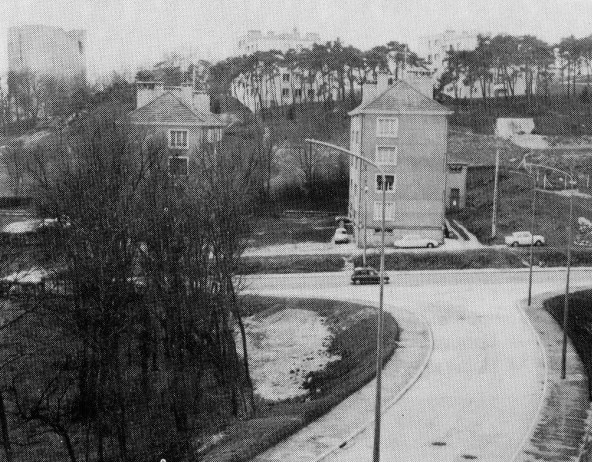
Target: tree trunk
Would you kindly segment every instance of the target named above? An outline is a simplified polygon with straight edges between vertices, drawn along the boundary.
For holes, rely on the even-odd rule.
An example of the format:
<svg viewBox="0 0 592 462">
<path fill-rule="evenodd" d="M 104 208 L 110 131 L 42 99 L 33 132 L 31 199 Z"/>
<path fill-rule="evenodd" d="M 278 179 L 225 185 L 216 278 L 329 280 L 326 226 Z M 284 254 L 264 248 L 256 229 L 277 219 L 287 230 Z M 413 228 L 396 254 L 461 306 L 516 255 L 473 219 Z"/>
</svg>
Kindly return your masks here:
<svg viewBox="0 0 592 462">
<path fill-rule="evenodd" d="M 4 402 L 2 390 L 0 390 L 0 427 L 2 438 L 2 444 L 3 444 L 7 462 L 13 462 L 13 458 L 11 445 L 8 426 L 6 414 L 5 402 Z"/>
</svg>

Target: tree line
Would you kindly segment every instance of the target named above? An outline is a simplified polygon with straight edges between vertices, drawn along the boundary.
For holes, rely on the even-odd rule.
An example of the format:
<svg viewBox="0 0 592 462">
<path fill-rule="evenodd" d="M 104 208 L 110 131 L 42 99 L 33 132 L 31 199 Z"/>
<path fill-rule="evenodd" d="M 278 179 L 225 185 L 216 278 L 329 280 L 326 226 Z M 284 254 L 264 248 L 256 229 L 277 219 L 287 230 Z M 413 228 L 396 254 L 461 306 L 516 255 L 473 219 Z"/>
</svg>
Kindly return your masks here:
<svg viewBox="0 0 592 462">
<path fill-rule="evenodd" d="M 167 140 L 150 137 L 128 125 L 120 111 L 103 109 L 86 117 L 66 139 L 47 150 L 38 150 L 30 167 L 37 183 L 35 202 L 41 216 L 58 217 L 60 225 L 40 238 L 39 257 L 50 270 L 43 293 L 11 301 L 14 311 L 21 314 L 13 322 L 1 323 L 0 390 L 4 454 L 7 460 L 48 460 L 91 461 L 198 460 L 209 435 L 223 428 L 229 420 L 251 416 L 254 409 L 253 388 L 250 378 L 236 271 L 250 225 L 249 216 L 256 190 L 254 153 L 241 144 L 223 145 L 194 154 L 188 178 L 169 175 Z"/>
<path fill-rule="evenodd" d="M 282 93 L 277 91 L 277 81 L 285 71 L 290 75 L 292 95 L 296 87 L 299 91 L 296 98 L 297 102 L 321 101 L 325 102 L 334 98 L 340 101 L 351 100 L 352 104 L 359 98 L 358 89 L 366 82 L 375 78 L 379 72 L 393 72 L 397 78 L 405 65 L 420 65 L 425 62 L 414 52 L 409 50 L 407 44 L 391 41 L 384 45 L 379 45 L 364 51 L 350 45 L 345 46 L 340 39 L 320 44 L 315 44 L 309 49 L 298 51 L 291 49 L 284 53 L 278 50 L 264 51 L 257 51 L 252 54 L 228 58 L 211 66 L 209 72 L 209 88 L 212 95 L 236 96 L 240 92 L 243 96 L 242 104 L 247 104 L 247 98 L 251 98 L 262 109 L 285 104 Z"/>
<path fill-rule="evenodd" d="M 478 35 L 476 48 L 472 50 L 448 50 L 445 61 L 446 67 L 438 82 L 437 89 L 440 93 L 447 85 L 451 85 L 456 98 L 463 96 L 472 97 L 475 90 L 485 100 L 491 97 L 491 83 L 501 84 L 506 98 L 513 100 L 516 96 L 516 86 L 519 79 L 523 79 L 525 97 L 529 103 L 538 98 L 549 99 L 552 91 L 552 85 L 560 85 L 562 93 L 568 98 L 578 97 L 577 84 L 585 83 L 582 99 L 587 100 L 590 90 L 592 63 L 592 36 L 577 38 L 570 36 L 555 44 L 550 44 L 532 35 L 517 36 L 500 34 L 495 36 Z M 468 86 L 470 95 L 460 95 L 460 85 Z"/>
</svg>

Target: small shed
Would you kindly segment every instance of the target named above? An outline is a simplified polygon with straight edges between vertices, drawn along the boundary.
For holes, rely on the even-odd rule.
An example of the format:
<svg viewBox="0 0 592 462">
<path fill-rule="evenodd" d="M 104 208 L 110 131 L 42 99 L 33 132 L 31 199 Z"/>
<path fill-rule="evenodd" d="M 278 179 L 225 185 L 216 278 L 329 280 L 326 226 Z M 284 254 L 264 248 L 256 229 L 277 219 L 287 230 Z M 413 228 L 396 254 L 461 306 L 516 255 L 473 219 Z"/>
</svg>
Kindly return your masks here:
<svg viewBox="0 0 592 462">
<path fill-rule="evenodd" d="M 446 193 L 446 209 L 452 211 L 456 211 L 466 207 L 466 191 L 467 177 L 468 163 L 460 161 L 449 161 L 447 164 Z"/>
</svg>

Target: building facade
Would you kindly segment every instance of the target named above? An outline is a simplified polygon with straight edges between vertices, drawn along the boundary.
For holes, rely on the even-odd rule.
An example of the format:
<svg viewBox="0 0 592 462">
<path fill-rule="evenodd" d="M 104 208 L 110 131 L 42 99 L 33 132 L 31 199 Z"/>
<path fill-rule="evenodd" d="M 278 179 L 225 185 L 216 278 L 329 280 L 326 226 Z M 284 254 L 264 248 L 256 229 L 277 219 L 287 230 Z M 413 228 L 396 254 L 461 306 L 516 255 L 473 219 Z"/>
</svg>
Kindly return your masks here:
<svg viewBox="0 0 592 462">
<path fill-rule="evenodd" d="M 364 87 L 362 104 L 349 113 L 351 119 L 350 150 L 378 164 L 385 175 L 384 184 L 381 173 L 377 168 L 352 157 L 350 163 L 349 215 L 354 224 L 356 242 L 361 246 L 366 225 L 368 242 L 379 242 L 381 225 L 382 189 L 386 188 L 386 239 L 387 245 L 408 234 L 418 234 L 428 238 L 442 240 L 445 209 L 446 189 L 447 118 L 450 111 L 426 96 L 404 81 L 397 81 L 389 87 L 387 75 L 379 75 L 377 83 Z"/>
<path fill-rule="evenodd" d="M 74 30 L 66 31 L 60 28 L 41 25 L 28 25 L 8 28 L 8 57 L 9 71 L 17 72 L 28 71 L 39 77 L 47 75 L 68 80 L 86 78 L 86 56 L 87 34 L 85 30 Z"/>
<path fill-rule="evenodd" d="M 436 77 L 439 77 L 446 67 L 445 59 L 449 50 L 452 49 L 457 51 L 464 50 L 474 50 L 478 44 L 478 32 L 474 31 L 467 31 L 457 32 L 453 30 L 448 30 L 442 33 L 423 36 L 419 37 L 418 50 L 418 54 L 426 59 L 431 70 L 435 73 Z"/>
<path fill-rule="evenodd" d="M 210 99 L 207 93 L 194 91 L 191 84 L 174 87 L 165 87 L 162 82 L 137 82 L 137 108 L 129 114 L 130 122 L 134 125 L 140 127 L 153 136 L 162 136 L 166 137 L 169 154 L 168 160 L 170 171 L 174 175 L 184 176 L 188 175 L 194 167 L 196 162 L 196 153 L 206 144 L 219 142 L 222 137 L 222 130 L 225 125 L 221 119 L 210 111 Z"/>
<path fill-rule="evenodd" d="M 277 34 L 271 30 L 265 35 L 259 30 L 251 30 L 239 38 L 236 49 L 237 56 L 249 55 L 258 51 L 262 52 L 276 50 L 284 53 L 291 49 L 298 52 L 306 48 L 310 49 L 316 43 L 320 43 L 321 39 L 319 34 L 309 32 L 302 36 L 296 27 L 291 33 L 281 33 Z"/>
</svg>

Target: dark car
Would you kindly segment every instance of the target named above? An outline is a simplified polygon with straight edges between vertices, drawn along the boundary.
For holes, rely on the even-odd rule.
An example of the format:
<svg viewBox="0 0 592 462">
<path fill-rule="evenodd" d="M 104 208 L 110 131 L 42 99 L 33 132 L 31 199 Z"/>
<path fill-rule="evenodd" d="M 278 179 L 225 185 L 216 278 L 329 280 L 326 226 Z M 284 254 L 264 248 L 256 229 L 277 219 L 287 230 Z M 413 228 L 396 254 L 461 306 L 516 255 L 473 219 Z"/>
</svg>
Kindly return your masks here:
<svg viewBox="0 0 592 462">
<path fill-rule="evenodd" d="M 351 277 L 352 284 L 380 284 L 380 273 L 372 267 L 359 267 L 354 269 L 354 272 Z M 384 274 L 384 283 L 388 283 L 389 279 L 388 275 Z"/>
</svg>

